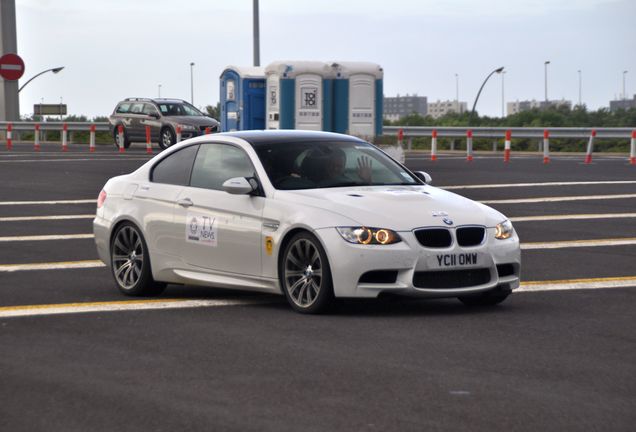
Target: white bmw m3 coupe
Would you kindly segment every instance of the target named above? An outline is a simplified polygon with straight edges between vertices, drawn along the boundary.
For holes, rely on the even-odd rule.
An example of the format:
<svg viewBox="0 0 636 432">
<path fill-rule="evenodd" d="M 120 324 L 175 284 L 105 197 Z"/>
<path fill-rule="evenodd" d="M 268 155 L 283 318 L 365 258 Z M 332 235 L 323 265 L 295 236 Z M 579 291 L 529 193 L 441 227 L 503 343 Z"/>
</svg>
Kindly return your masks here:
<svg viewBox="0 0 636 432">
<path fill-rule="evenodd" d="M 467 305 L 492 305 L 502 302 L 520 283 L 520 242 L 509 220 L 494 209 L 430 185 L 430 175 L 411 171 L 371 144 L 351 136 L 330 133 L 302 131 L 249 131 L 202 136 L 184 141 L 159 154 L 131 174 L 110 178 L 99 195 L 94 230 L 99 258 L 110 267 L 118 289 L 128 296 L 159 295 L 167 284 L 189 284 L 284 294 L 293 309 L 304 313 L 322 312 L 339 297 L 375 297 L 386 294 L 439 298 L 456 297 Z"/>
</svg>

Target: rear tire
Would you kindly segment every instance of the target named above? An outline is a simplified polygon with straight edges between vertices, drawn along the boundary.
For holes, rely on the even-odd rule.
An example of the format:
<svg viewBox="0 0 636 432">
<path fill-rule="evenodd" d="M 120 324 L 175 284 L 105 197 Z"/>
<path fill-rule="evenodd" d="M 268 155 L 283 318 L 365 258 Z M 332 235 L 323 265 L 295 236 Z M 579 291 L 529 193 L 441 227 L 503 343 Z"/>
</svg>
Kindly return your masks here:
<svg viewBox="0 0 636 432">
<path fill-rule="evenodd" d="M 174 133 L 170 127 L 165 127 L 161 129 L 159 141 L 159 145 L 162 149 L 166 149 L 176 143 L 176 137 Z"/>
<path fill-rule="evenodd" d="M 124 127 L 123 134 L 123 146 L 126 150 L 130 147 L 131 143 L 129 139 L 126 131 Z M 120 148 L 119 141 L 118 127 L 115 127 L 113 133 L 113 137 L 115 146 L 119 149 Z"/>
<path fill-rule="evenodd" d="M 127 296 L 155 296 L 161 294 L 166 287 L 165 283 L 156 282 L 152 277 L 150 259 L 147 246 L 140 229 L 130 222 L 125 222 L 117 227 L 111 241 L 110 253 L 111 257 L 111 272 L 120 291 Z"/>
<path fill-rule="evenodd" d="M 457 297 L 464 305 L 473 307 L 484 306 L 493 306 L 505 301 L 512 291 L 506 286 L 498 287 L 492 290 L 476 294 Z"/>
<path fill-rule="evenodd" d="M 308 232 L 302 232 L 293 236 L 284 249 L 279 265 L 279 276 L 281 287 L 290 306 L 297 312 L 307 314 L 325 313 L 334 303 L 333 285 L 330 268 L 325 251 L 316 237 Z"/>
</svg>

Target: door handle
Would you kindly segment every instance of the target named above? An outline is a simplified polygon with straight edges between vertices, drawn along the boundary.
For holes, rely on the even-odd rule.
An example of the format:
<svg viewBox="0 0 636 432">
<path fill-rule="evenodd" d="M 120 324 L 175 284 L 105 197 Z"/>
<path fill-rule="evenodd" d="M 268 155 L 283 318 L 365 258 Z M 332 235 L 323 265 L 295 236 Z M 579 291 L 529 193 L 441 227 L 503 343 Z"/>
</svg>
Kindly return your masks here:
<svg viewBox="0 0 636 432">
<path fill-rule="evenodd" d="M 177 204 L 183 207 L 189 207 L 193 205 L 193 203 L 189 198 L 185 198 L 183 199 L 177 200 Z"/>
</svg>

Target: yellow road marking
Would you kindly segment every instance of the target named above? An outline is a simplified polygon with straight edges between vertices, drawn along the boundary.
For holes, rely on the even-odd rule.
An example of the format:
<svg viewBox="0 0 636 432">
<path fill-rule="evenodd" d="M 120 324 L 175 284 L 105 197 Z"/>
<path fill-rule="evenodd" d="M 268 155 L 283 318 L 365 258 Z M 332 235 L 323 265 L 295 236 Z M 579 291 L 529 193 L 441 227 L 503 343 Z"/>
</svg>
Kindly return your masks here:
<svg viewBox="0 0 636 432">
<path fill-rule="evenodd" d="M 508 218 L 513 222 L 538 221 L 563 220 L 569 220 L 571 219 L 576 220 L 599 219 L 624 218 L 636 218 L 636 213 L 607 213 L 605 214 L 592 214 L 552 215 L 530 216 L 514 217 Z"/>
<path fill-rule="evenodd" d="M 48 263 L 37 263 L 15 264 L 0 264 L 0 272 L 28 271 L 31 270 L 48 270 L 67 269 L 90 268 L 105 267 L 105 264 L 100 260 L 86 260 L 84 261 L 52 262 Z"/>
<path fill-rule="evenodd" d="M 536 242 L 522 243 L 520 246 L 522 250 L 549 249 L 554 249 L 578 247 L 590 247 L 611 246 L 636 245 L 636 237 L 632 237 L 630 238 L 620 238 L 606 239 L 584 240 L 563 241 L 553 242 Z"/>
<path fill-rule="evenodd" d="M 24 236 L 12 236 L 0 237 L 0 242 L 6 242 L 29 241 L 42 241 L 61 240 L 84 239 L 90 239 L 94 238 L 94 234 L 70 234 L 66 235 L 46 235 Z"/>
<path fill-rule="evenodd" d="M 578 196 L 568 196 L 546 197 L 516 199 L 486 200 L 478 201 L 484 204 L 509 204 L 530 203 L 553 202 L 579 201 L 588 200 L 597 200 L 620 199 L 636 198 L 636 194 L 617 194 L 613 195 L 600 195 Z"/>
<path fill-rule="evenodd" d="M 95 214 L 80 214 L 76 215 L 60 215 L 38 216 L 28 216 L 6 217 L 0 217 L 0 222 L 28 221 L 51 220 L 59 220 L 82 219 L 91 219 L 95 218 Z"/>
</svg>

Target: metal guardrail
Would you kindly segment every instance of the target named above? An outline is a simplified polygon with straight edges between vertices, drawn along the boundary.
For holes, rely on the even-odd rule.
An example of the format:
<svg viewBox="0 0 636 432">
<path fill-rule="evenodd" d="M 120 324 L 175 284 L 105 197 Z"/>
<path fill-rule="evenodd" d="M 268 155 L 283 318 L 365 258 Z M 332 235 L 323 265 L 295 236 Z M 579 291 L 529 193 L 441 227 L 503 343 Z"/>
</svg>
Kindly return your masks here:
<svg viewBox="0 0 636 432">
<path fill-rule="evenodd" d="M 65 122 L 51 121 L 43 122 L 21 121 L 19 122 L 0 122 L 0 131 L 6 131 L 9 124 L 11 125 L 13 131 L 20 132 L 34 132 L 36 125 L 39 125 L 41 131 L 62 131 L 64 126 L 66 124 L 69 132 L 90 131 L 92 125 L 95 125 L 95 130 L 99 132 L 109 131 L 109 122 Z"/>
<path fill-rule="evenodd" d="M 384 135 L 397 136 L 400 129 L 403 130 L 404 137 L 431 137 L 434 130 L 436 131 L 438 137 L 461 138 L 465 138 L 469 130 L 471 130 L 475 138 L 505 138 L 506 131 L 510 131 L 513 138 L 530 138 L 543 139 L 545 130 L 549 131 L 550 138 L 570 138 L 587 139 L 591 136 L 592 131 L 596 131 L 596 139 L 630 139 L 636 127 L 630 128 L 591 128 L 557 127 L 540 128 L 536 127 L 439 127 L 417 126 L 383 126 Z"/>
</svg>

